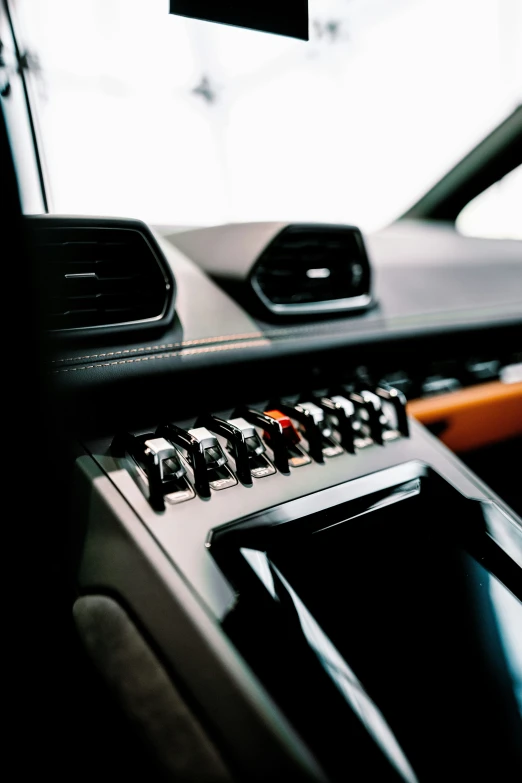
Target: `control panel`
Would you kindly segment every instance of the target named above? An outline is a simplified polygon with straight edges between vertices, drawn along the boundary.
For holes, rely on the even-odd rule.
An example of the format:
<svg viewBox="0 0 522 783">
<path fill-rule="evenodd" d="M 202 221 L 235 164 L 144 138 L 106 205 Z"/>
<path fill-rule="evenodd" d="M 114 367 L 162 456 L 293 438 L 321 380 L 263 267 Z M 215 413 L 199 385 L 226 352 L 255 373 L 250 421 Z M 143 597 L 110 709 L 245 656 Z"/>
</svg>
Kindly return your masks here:
<svg viewBox="0 0 522 783">
<path fill-rule="evenodd" d="M 268 480 L 278 472 L 288 476 L 293 470 L 305 468 L 313 463 L 324 464 L 344 454 L 356 456 L 358 452 L 373 446 L 382 447 L 391 441 L 408 437 L 409 430 L 404 393 L 392 387 L 354 390 L 346 387 L 337 389 L 332 393 L 309 395 L 301 398 L 273 400 L 261 407 L 239 406 L 227 418 L 207 413 L 198 416 L 193 426 L 183 427 L 173 422 L 161 422 L 154 431 L 139 435 L 127 433 L 115 435 L 111 449 L 112 454 L 125 464 L 129 473 L 155 511 L 164 511 L 167 506 L 188 502 L 196 497 L 209 500 L 214 492 L 226 490 L 238 484 L 249 486 L 261 480 Z"/>
</svg>

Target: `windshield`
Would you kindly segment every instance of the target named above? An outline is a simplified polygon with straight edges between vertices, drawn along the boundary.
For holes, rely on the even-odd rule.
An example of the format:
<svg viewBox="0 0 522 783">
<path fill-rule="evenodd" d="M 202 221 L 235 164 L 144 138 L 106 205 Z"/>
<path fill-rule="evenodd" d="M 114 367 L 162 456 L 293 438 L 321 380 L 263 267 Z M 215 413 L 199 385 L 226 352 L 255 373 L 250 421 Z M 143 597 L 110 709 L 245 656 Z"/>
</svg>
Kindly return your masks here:
<svg viewBox="0 0 522 783">
<path fill-rule="evenodd" d="M 522 3 L 518 0 L 310 0 L 310 43 L 168 15 L 168 0 L 17 0 L 16 4 L 30 51 L 39 65 L 36 82 L 38 117 L 54 212 L 137 217 L 152 223 L 187 226 L 246 220 L 270 220 L 353 223 L 369 231 L 393 221 L 511 111 L 522 98 Z"/>
</svg>

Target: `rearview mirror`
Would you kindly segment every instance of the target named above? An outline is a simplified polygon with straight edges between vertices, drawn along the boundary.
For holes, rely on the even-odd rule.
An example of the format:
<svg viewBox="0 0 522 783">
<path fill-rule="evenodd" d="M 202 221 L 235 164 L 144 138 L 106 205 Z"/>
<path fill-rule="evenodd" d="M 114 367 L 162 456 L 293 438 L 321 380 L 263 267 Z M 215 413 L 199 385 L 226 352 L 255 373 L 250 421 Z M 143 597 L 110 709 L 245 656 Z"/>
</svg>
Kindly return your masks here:
<svg viewBox="0 0 522 783">
<path fill-rule="evenodd" d="M 305 40 L 309 40 L 308 17 L 308 0 L 243 0 L 170 0 L 170 13 L 182 16 L 273 33 Z"/>
</svg>

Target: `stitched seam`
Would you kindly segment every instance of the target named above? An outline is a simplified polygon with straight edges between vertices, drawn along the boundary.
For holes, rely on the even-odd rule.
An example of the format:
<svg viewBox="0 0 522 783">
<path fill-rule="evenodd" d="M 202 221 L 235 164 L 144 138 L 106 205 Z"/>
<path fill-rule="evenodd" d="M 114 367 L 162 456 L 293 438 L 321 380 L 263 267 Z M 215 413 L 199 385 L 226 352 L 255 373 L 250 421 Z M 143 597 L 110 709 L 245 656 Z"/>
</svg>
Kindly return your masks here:
<svg viewBox="0 0 522 783">
<path fill-rule="evenodd" d="M 147 351 L 179 348 L 186 346 L 212 343 L 221 341 L 242 339 L 249 340 L 263 338 L 263 332 L 252 332 L 250 333 L 238 334 L 195 339 L 191 340 L 165 344 L 148 346 L 103 353 L 76 357 L 63 358 L 51 360 L 52 364 L 78 361 L 92 359 L 105 358 L 115 356 L 125 355 Z"/>
<path fill-rule="evenodd" d="M 51 360 L 51 364 L 73 362 L 134 354 L 146 351 L 181 348 L 192 345 L 201 345 L 230 340 L 245 340 L 247 345 L 257 340 L 280 336 L 285 336 L 294 334 L 298 335 L 311 332 L 316 333 L 321 333 L 332 330 L 332 324 L 328 322 L 328 325 L 316 324 L 312 326 L 305 326 L 289 327 L 248 333 L 210 337 L 172 343 L 148 346 L 77 357 L 55 359 Z M 397 316 L 387 319 L 390 322 L 411 322 L 420 317 L 418 314 L 408 316 Z"/>
<path fill-rule="evenodd" d="M 65 358 L 54 359 L 49 363 L 54 364 L 98 359 L 111 357 L 128 355 L 145 351 L 158 351 L 169 349 L 183 348 L 184 346 L 199 345 L 238 339 L 245 340 L 245 345 L 255 344 L 259 340 L 264 340 L 269 338 L 283 335 L 300 334 L 307 332 L 323 331 L 327 327 L 320 327 L 316 326 L 304 326 L 292 328 L 284 328 L 262 332 L 255 332 L 240 334 L 202 338 L 174 343 L 155 345 L 82 356 Z M 189 351 L 182 351 L 183 355 L 190 353 Z"/>
<path fill-rule="evenodd" d="M 158 354 L 128 359 L 121 359 L 119 360 L 75 367 L 57 369 L 52 371 L 53 374 L 57 374 L 71 372 L 75 372 L 126 364 L 132 364 L 142 362 L 176 358 L 181 356 L 194 355 L 232 350 L 238 350 L 247 346 L 264 347 L 269 346 L 269 342 L 265 340 L 261 340 L 233 344 L 222 346 L 215 346 L 182 351 L 177 351 L 164 354 Z"/>
<path fill-rule="evenodd" d="M 121 356 L 146 351 L 182 348 L 185 346 L 205 344 L 230 340 L 236 340 L 241 339 L 247 341 L 262 339 L 284 335 L 299 334 L 310 332 L 325 331 L 332 327 L 330 323 L 329 327 L 317 324 L 313 326 L 302 326 L 290 328 L 290 327 L 241 334 L 218 336 L 164 344 L 141 347 L 97 354 L 75 357 L 63 358 L 51 360 L 52 364 L 98 359 L 116 356 Z"/>
<path fill-rule="evenodd" d="M 241 339 L 245 341 L 244 345 L 250 345 L 260 339 L 266 339 L 283 335 L 300 334 L 307 332 L 316 332 L 318 327 L 297 327 L 293 329 L 290 328 L 249 333 L 234 335 L 210 337 L 172 343 L 135 348 L 82 356 L 65 358 L 54 359 L 49 363 L 54 364 L 99 359 L 117 356 L 121 356 L 148 351 L 157 351 L 180 348 L 187 346 Z M 182 353 L 187 354 L 187 350 Z"/>
</svg>

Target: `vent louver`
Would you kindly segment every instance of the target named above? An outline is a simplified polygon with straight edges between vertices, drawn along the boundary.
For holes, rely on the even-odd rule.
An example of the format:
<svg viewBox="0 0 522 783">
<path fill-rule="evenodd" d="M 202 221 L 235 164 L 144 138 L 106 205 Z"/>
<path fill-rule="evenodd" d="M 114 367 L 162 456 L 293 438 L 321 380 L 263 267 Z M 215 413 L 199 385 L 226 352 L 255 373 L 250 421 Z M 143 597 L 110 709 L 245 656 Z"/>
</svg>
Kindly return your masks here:
<svg viewBox="0 0 522 783">
<path fill-rule="evenodd" d="M 53 218 L 33 219 L 31 234 L 34 257 L 41 274 L 41 282 L 45 292 L 46 323 L 49 329 L 55 331 L 99 328 L 152 323 L 162 319 L 167 312 L 173 293 L 173 285 L 160 252 L 145 226 L 137 221 L 118 221 L 118 226 L 110 222 L 75 225 L 72 220 L 53 225 Z"/>
<path fill-rule="evenodd" d="M 260 257 L 251 275 L 251 283 L 257 294 L 270 311 L 280 314 L 301 313 L 305 314 L 366 308 L 371 303 L 370 288 L 370 268 L 362 237 L 358 229 L 347 227 L 294 225 L 284 228 L 268 246 Z"/>
</svg>

